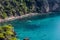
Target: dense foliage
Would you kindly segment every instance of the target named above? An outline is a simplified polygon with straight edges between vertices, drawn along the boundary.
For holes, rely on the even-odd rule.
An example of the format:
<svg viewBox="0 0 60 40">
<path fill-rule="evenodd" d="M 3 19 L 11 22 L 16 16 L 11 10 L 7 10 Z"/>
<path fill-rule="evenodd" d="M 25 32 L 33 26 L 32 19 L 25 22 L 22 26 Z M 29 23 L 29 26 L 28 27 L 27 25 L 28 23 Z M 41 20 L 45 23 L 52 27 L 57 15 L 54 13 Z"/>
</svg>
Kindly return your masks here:
<svg viewBox="0 0 60 40">
<path fill-rule="evenodd" d="M 18 16 L 29 13 L 30 12 L 34 12 L 31 10 L 35 10 L 33 8 L 33 2 L 30 2 L 33 0 L 0 0 L 0 17 L 5 18 L 8 16 L 8 17 L 13 16 Z"/>
<path fill-rule="evenodd" d="M 6 25 L 0 26 L 0 40 L 18 40 L 16 37 L 16 33 L 14 31 L 14 27 L 13 29 L 12 25 L 8 24 L 10 25 Z"/>
<path fill-rule="evenodd" d="M 60 6 L 58 5 L 60 1 L 56 0 L 52 1 L 48 0 L 0 0 L 0 18 L 4 18 L 12 16 L 18 16 L 23 15 L 29 13 L 38 13 L 45 12 L 49 12 L 49 10 L 52 11 L 50 10 L 55 10 L 56 8 L 60 9 L 58 7 Z"/>
</svg>

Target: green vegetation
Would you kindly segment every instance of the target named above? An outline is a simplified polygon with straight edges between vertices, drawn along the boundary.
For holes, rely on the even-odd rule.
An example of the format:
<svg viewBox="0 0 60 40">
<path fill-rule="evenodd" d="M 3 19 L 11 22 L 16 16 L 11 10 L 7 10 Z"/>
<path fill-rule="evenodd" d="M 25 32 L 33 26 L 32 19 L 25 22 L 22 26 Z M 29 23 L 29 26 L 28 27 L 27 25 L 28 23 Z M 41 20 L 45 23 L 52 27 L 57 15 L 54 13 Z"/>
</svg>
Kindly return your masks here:
<svg viewBox="0 0 60 40">
<path fill-rule="evenodd" d="M 16 37 L 16 33 L 14 31 L 14 27 L 13 29 L 12 25 L 8 24 L 10 25 L 6 25 L 0 26 L 0 40 L 18 40 Z"/>
<path fill-rule="evenodd" d="M 28 13 L 31 13 L 36 11 L 37 12 L 37 11 L 36 11 L 37 9 L 35 8 L 35 5 L 38 2 L 34 0 L 2 0 L 0 1 L 0 18 L 3 17 L 3 19 L 7 17 L 10 17 L 10 16 L 20 16 L 20 15 L 23 15 Z M 38 6 L 38 7 L 40 7 Z M 39 9 L 40 9 L 40 8 Z"/>
</svg>

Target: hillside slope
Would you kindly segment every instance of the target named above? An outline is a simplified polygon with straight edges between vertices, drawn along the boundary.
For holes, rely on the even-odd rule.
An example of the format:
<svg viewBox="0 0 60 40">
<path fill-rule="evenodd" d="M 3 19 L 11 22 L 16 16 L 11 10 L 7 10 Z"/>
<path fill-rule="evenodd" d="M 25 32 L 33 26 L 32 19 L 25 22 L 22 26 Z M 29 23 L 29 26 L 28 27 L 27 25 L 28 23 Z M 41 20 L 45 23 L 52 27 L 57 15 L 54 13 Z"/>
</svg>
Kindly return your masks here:
<svg viewBox="0 0 60 40">
<path fill-rule="evenodd" d="M 40 13 L 53 12 L 60 12 L 60 0 L 0 0 L 0 18 L 4 18 L 3 19 L 7 17 L 14 16 L 18 16 L 23 15 L 29 13 Z"/>
</svg>

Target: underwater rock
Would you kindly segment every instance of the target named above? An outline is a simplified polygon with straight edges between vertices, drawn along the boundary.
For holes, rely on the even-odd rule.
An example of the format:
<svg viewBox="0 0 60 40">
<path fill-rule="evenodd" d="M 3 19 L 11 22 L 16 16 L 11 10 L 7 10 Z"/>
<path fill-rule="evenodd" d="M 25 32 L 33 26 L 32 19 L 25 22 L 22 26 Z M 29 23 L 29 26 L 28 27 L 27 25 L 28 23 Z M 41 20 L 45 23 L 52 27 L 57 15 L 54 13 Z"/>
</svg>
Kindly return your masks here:
<svg viewBox="0 0 60 40">
<path fill-rule="evenodd" d="M 30 24 L 32 25 L 26 25 L 26 27 L 24 28 L 31 30 L 37 29 L 41 26 L 39 26 L 35 24 Z"/>
<path fill-rule="evenodd" d="M 29 20 L 27 22 L 29 23 L 33 21 Z"/>
<path fill-rule="evenodd" d="M 29 40 L 29 38 L 25 38 L 22 40 Z"/>
</svg>

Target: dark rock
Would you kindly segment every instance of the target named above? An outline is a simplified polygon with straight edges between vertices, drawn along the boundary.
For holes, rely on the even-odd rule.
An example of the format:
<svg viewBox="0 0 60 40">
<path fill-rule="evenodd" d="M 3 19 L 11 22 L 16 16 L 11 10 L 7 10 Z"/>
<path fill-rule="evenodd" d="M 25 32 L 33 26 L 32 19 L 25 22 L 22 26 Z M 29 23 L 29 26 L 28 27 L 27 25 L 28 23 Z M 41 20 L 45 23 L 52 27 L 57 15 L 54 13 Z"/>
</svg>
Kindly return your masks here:
<svg viewBox="0 0 60 40">
<path fill-rule="evenodd" d="M 29 38 L 25 38 L 22 40 L 29 40 Z"/>
</svg>

